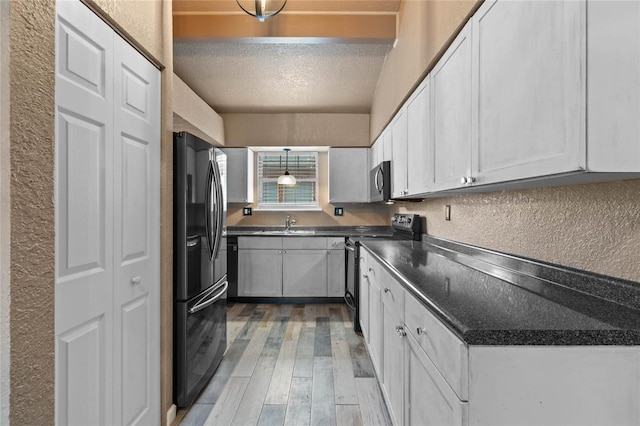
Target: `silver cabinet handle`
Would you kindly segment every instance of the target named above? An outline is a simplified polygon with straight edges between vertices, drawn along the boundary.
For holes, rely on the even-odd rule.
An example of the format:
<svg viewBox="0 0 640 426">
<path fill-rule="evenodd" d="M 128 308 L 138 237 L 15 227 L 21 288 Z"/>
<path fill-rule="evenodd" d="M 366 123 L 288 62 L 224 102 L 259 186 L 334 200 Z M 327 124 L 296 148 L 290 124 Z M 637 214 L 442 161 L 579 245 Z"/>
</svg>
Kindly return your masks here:
<svg viewBox="0 0 640 426">
<path fill-rule="evenodd" d="M 421 327 L 417 327 L 416 330 L 417 334 L 419 335 L 426 334 L 426 330 Z"/>
<path fill-rule="evenodd" d="M 391 290 L 387 287 L 385 287 L 384 290 L 385 293 L 389 293 Z"/>
<path fill-rule="evenodd" d="M 371 269 L 373 268 L 368 268 L 368 271 L 374 274 L 375 276 L 375 270 Z"/>
<path fill-rule="evenodd" d="M 476 180 L 476 178 L 474 177 L 462 177 L 460 181 L 461 183 L 462 184 L 469 185 L 475 182 Z"/>
<path fill-rule="evenodd" d="M 364 274 L 361 276 L 366 279 L 368 279 L 368 275 Z"/>
<path fill-rule="evenodd" d="M 400 337 L 405 337 L 406 335 L 406 331 L 405 331 L 403 326 L 396 326 L 396 331 Z"/>
<path fill-rule="evenodd" d="M 132 284 L 140 284 L 142 282 L 142 278 L 140 276 L 136 276 L 132 278 L 131 281 Z"/>
</svg>

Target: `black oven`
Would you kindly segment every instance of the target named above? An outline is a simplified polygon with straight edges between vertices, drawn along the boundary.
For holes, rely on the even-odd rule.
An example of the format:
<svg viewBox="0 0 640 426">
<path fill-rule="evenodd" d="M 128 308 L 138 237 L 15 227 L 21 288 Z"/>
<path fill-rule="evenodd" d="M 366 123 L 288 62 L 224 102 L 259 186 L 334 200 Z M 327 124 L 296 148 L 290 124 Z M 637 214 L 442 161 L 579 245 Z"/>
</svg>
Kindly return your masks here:
<svg viewBox="0 0 640 426">
<path fill-rule="evenodd" d="M 345 245 L 346 253 L 346 279 L 344 299 L 349 311 L 351 319 L 354 325 L 354 330 L 360 333 L 361 329 L 359 319 L 359 280 L 360 274 L 359 270 L 360 262 L 360 243 L 358 239 L 353 237 L 349 237 Z M 390 239 L 403 240 L 412 240 L 417 241 L 421 240 L 422 223 L 419 215 L 411 214 L 395 214 L 391 219 L 391 223 L 393 230 L 393 235 Z"/>
</svg>

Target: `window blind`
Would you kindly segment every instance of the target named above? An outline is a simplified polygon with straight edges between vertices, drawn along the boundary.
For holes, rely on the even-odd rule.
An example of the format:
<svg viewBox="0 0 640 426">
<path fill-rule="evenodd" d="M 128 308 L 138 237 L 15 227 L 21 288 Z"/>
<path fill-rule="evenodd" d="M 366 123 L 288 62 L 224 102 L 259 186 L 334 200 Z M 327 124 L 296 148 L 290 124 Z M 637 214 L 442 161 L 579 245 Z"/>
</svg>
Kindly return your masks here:
<svg viewBox="0 0 640 426">
<path fill-rule="evenodd" d="M 318 152 L 299 152 L 289 153 L 288 172 L 296 178 L 296 185 L 277 185 L 277 178 L 285 172 L 286 158 L 286 153 L 258 152 L 259 208 L 271 209 L 318 208 L 317 194 L 318 188 L 317 182 L 318 178 Z"/>
</svg>

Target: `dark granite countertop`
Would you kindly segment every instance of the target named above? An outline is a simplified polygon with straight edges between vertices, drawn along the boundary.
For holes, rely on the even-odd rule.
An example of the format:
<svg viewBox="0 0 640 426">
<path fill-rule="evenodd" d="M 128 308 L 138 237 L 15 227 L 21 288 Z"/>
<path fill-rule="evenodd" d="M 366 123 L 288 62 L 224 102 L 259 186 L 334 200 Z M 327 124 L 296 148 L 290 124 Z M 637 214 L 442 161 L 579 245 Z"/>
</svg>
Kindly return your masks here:
<svg viewBox="0 0 640 426">
<path fill-rule="evenodd" d="M 403 285 L 460 338 L 470 345 L 640 345 L 640 284 L 504 254 L 425 236 L 425 241 L 420 242 L 364 239 L 360 242 L 396 276 Z"/>
<path fill-rule="evenodd" d="M 313 227 L 293 226 L 290 232 L 285 232 L 283 227 L 267 227 L 259 226 L 243 227 L 236 226 L 227 228 L 227 236 L 273 236 L 296 237 L 388 237 L 392 236 L 392 228 L 387 226 L 357 226 Z"/>
</svg>

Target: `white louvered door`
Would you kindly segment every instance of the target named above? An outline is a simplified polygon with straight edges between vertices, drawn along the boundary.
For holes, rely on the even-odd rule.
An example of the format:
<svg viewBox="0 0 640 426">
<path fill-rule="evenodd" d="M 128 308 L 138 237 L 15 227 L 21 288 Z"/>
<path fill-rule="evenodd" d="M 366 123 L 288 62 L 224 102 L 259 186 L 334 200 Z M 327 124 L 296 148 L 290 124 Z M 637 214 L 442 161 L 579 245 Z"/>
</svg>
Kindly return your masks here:
<svg viewBox="0 0 640 426">
<path fill-rule="evenodd" d="M 56 325 L 56 423 L 91 425 L 114 424 L 159 424 L 159 159 L 160 129 L 159 106 L 159 72 L 82 3 L 74 0 L 57 0 L 56 59 Z"/>
</svg>

